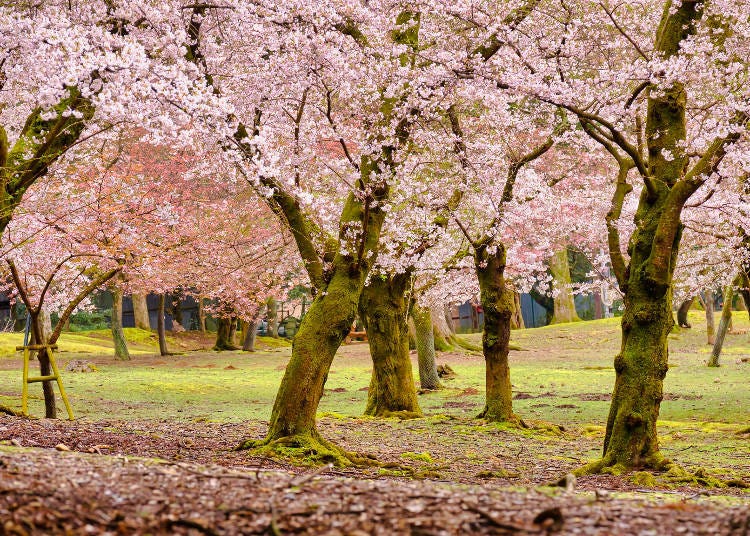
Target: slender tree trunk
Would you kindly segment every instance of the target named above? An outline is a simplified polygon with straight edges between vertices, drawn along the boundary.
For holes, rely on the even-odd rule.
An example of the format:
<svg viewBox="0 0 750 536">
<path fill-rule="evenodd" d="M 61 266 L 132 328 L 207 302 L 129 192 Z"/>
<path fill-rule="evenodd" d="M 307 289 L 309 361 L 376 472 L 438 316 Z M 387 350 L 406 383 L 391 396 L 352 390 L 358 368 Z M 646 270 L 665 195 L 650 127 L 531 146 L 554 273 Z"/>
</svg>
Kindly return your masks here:
<svg viewBox="0 0 750 536">
<path fill-rule="evenodd" d="M 688 321 L 688 313 L 695 299 L 694 295 L 693 297 L 683 301 L 678 309 L 677 316 L 678 322 L 678 326 L 686 328 L 692 328 Z"/>
<path fill-rule="evenodd" d="M 515 309 L 513 291 L 506 286 L 504 275 L 506 264 L 506 253 L 504 245 L 498 243 L 494 253 L 488 253 L 486 245 L 475 248 L 475 264 L 480 290 L 480 298 L 484 313 L 484 322 L 482 345 L 486 368 L 486 405 L 478 417 L 494 422 L 518 422 L 518 417 L 513 413 L 512 402 L 512 390 L 508 357 L 511 326 L 511 320 Z"/>
<path fill-rule="evenodd" d="M 408 344 L 408 318 L 410 303 L 411 271 L 391 276 L 374 275 L 362 291 L 359 303 L 359 313 L 368 335 L 368 341 L 373 362 L 373 370 L 365 413 L 374 416 L 391 416 L 396 414 L 408 417 L 421 416 L 421 410 L 418 404 Z"/>
<path fill-rule="evenodd" d="M 45 344 L 49 337 L 51 330 L 49 324 L 49 314 L 44 307 L 38 314 L 31 313 L 31 344 Z M 43 381 L 42 385 L 45 407 L 45 418 L 55 419 L 57 415 L 55 398 L 52 381 Z M 52 374 L 51 364 L 48 354 L 46 350 L 41 350 L 37 352 L 41 376 L 47 376 Z"/>
<path fill-rule="evenodd" d="M 513 292 L 514 304 L 514 310 L 513 315 L 511 321 L 511 329 L 525 329 L 525 324 L 523 319 L 520 298 L 520 294 L 516 291 Z"/>
<path fill-rule="evenodd" d="M 724 301 L 720 320 L 711 356 L 707 364 L 710 367 L 719 367 L 719 360 L 726 334 L 729 330 L 732 317 L 732 303 L 734 296 L 734 286 L 740 284 L 740 277 L 738 276 L 733 282 L 725 288 L 724 295 Z"/>
<path fill-rule="evenodd" d="M 415 304 L 412 308 L 412 318 L 414 323 L 416 346 L 418 357 L 420 383 L 421 389 L 434 390 L 442 388 L 437 371 L 432 321 L 429 309 L 421 307 Z"/>
<path fill-rule="evenodd" d="M 267 301 L 268 330 L 270 336 L 274 338 L 278 338 L 278 326 L 279 328 L 278 319 L 278 303 L 274 297 L 270 297 Z"/>
<path fill-rule="evenodd" d="M 554 282 L 555 290 L 558 292 L 554 298 L 554 310 L 551 324 L 581 321 L 576 312 L 574 297 L 570 287 L 571 281 L 571 277 L 568 260 L 567 247 L 556 252 L 550 259 L 549 263 Z"/>
<path fill-rule="evenodd" d="M 123 291 L 116 287 L 111 288 L 113 303 L 111 322 L 111 329 L 113 337 L 115 355 L 115 359 L 120 360 L 130 360 L 130 357 L 122 325 L 122 311 Z"/>
<path fill-rule="evenodd" d="M 206 317 L 204 303 L 205 298 L 199 296 L 198 303 L 199 329 L 202 334 L 206 334 Z"/>
<path fill-rule="evenodd" d="M 133 305 L 134 319 L 135 327 L 141 329 L 150 330 L 151 328 L 146 294 L 132 294 L 131 297 Z"/>
<path fill-rule="evenodd" d="M 160 355 L 165 356 L 170 355 L 167 347 L 165 323 L 165 307 L 166 297 L 163 293 L 159 295 L 159 301 L 157 319 L 157 327 Z"/>
<path fill-rule="evenodd" d="M 714 308 L 714 303 L 711 291 L 707 291 L 699 294 L 699 298 L 704 308 L 707 327 L 706 333 L 707 335 L 707 344 L 712 346 L 715 342 L 715 331 Z"/>
</svg>

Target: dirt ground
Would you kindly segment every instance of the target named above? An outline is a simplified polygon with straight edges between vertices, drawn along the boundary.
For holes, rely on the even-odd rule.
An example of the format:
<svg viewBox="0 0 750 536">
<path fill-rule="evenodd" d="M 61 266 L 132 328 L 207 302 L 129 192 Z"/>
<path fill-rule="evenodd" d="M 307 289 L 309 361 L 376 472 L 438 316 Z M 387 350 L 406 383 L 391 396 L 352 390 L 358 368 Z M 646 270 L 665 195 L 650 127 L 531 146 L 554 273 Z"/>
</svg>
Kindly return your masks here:
<svg viewBox="0 0 750 536">
<path fill-rule="evenodd" d="M 376 437 L 399 437 L 403 448 L 430 449 L 431 455 L 396 456 L 386 442 L 373 451 L 383 460 L 398 463 L 399 469 L 364 468 L 299 467 L 230 450 L 244 437 L 263 435 L 264 424 L 145 422 L 68 423 L 1 416 L 0 425 L 0 534 L 26 535 L 37 534 L 395 534 L 425 535 L 482 534 L 713 534 L 750 535 L 747 495 L 740 490 L 709 490 L 685 487 L 666 490 L 642 489 L 625 478 L 602 476 L 579 478 L 573 493 L 554 487 L 538 487 L 576 464 L 554 459 L 555 441 L 544 436 L 520 439 L 511 431 L 466 434 L 456 422 L 437 422 L 427 437 L 416 428 L 393 430 L 410 422 L 382 421 L 358 422 L 324 418 L 321 425 L 330 437 L 351 448 L 374 443 Z M 549 441 L 549 460 L 543 464 L 532 452 L 543 442 Z M 436 447 L 447 442 L 469 454 L 456 458 Z M 353 428 L 370 430 L 354 441 Z M 452 463 L 441 463 L 441 455 Z"/>
</svg>

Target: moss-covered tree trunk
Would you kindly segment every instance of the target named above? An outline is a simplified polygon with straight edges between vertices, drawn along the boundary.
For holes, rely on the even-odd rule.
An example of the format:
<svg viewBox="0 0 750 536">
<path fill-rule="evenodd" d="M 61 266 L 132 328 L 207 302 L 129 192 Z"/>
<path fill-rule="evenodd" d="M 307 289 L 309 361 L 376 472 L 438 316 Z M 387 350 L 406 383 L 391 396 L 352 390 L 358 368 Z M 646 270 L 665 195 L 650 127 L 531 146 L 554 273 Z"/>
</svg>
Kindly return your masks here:
<svg viewBox="0 0 750 536">
<path fill-rule="evenodd" d="M 663 394 L 663 382 L 668 369 L 668 355 L 667 338 L 674 325 L 671 282 L 681 234 L 681 225 L 675 234 L 670 249 L 670 257 L 664 273 L 654 274 L 652 260 L 655 237 L 667 201 L 668 189 L 662 188 L 653 199 L 644 189 L 635 218 L 638 225 L 629 244 L 631 263 L 621 286 L 624 290 L 624 312 L 621 323 L 622 335 L 621 350 L 614 360 L 616 377 L 605 435 L 602 459 L 593 468 L 599 470 L 606 467 L 615 472 L 636 467 L 660 468 L 666 463 L 659 450 L 656 426 Z"/>
<path fill-rule="evenodd" d="M 133 306 L 135 327 L 140 329 L 149 330 L 151 329 L 146 295 L 141 293 L 136 293 L 131 295 Z"/>
<path fill-rule="evenodd" d="M 433 330 L 433 325 L 429 309 L 415 304 L 412 308 L 412 317 L 415 329 L 415 339 L 418 358 L 418 362 L 420 385 L 422 389 L 433 390 L 442 388 L 437 371 Z"/>
<path fill-rule="evenodd" d="M 680 305 L 677 312 L 678 326 L 686 328 L 691 328 L 688 319 L 688 313 L 695 299 L 694 296 L 690 298 L 683 301 Z"/>
<path fill-rule="evenodd" d="M 115 359 L 120 360 L 131 360 L 123 330 L 122 321 L 122 311 L 123 291 L 116 287 L 111 288 L 113 303 L 111 322 L 111 329 L 113 338 L 115 354 Z"/>
<path fill-rule="evenodd" d="M 374 275 L 362 291 L 359 303 L 359 314 L 367 332 L 373 368 L 365 414 L 384 417 L 396 415 L 407 417 L 421 416 L 415 388 L 408 343 L 408 318 L 410 306 L 411 271 L 390 276 Z"/>
<path fill-rule="evenodd" d="M 474 249 L 475 266 L 480 288 L 480 299 L 484 314 L 484 325 L 482 339 L 482 346 L 486 369 L 486 405 L 478 417 L 494 422 L 516 422 L 519 418 L 513 413 L 509 361 L 509 346 L 511 327 L 511 320 L 515 309 L 513 291 L 506 286 L 504 275 L 506 264 L 506 250 L 502 244 L 497 244 L 492 252 L 485 244 Z"/>
<path fill-rule="evenodd" d="M 231 318 L 222 317 L 218 319 L 216 343 L 212 349 L 216 351 L 228 351 L 237 350 L 237 347 L 233 343 L 231 338 L 232 332 L 232 325 L 234 320 Z"/>
<path fill-rule="evenodd" d="M 165 309 L 166 297 L 164 293 L 159 295 L 157 318 L 157 330 L 160 354 L 161 356 L 165 356 L 169 355 L 166 338 L 165 317 L 166 311 Z"/>
<path fill-rule="evenodd" d="M 707 365 L 710 367 L 719 367 L 719 360 L 726 335 L 730 328 L 730 324 L 732 319 L 732 304 L 734 296 L 734 286 L 740 284 L 741 278 L 738 276 L 733 282 L 725 288 L 724 295 L 724 302 L 715 341 L 712 349 L 712 353 Z"/>
<path fill-rule="evenodd" d="M 568 259 L 567 247 L 556 252 L 549 260 L 550 269 L 554 282 L 554 287 L 556 294 L 553 300 L 554 306 L 553 316 L 550 323 L 553 324 L 580 321 L 575 308 L 575 303 L 573 294 L 571 290 L 571 277 Z"/>
</svg>

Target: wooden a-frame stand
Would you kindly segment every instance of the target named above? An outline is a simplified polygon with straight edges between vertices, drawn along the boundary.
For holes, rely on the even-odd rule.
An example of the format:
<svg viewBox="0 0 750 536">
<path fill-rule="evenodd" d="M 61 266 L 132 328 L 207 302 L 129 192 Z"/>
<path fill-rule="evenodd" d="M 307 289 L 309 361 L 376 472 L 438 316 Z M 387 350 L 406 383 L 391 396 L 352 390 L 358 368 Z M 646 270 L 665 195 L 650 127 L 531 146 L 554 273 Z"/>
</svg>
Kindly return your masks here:
<svg viewBox="0 0 750 536">
<path fill-rule="evenodd" d="M 23 351 L 23 375 L 22 398 L 22 411 L 23 415 L 28 416 L 28 384 L 32 383 L 48 381 L 56 381 L 68 414 L 69 420 L 74 420 L 74 415 L 65 391 L 61 378 L 52 350 L 57 350 L 57 345 L 37 345 L 33 344 L 16 347 L 16 351 Z M 53 372 L 51 375 L 29 377 L 29 365 L 30 355 L 32 351 L 38 351 L 46 349 L 47 353 Z"/>
</svg>

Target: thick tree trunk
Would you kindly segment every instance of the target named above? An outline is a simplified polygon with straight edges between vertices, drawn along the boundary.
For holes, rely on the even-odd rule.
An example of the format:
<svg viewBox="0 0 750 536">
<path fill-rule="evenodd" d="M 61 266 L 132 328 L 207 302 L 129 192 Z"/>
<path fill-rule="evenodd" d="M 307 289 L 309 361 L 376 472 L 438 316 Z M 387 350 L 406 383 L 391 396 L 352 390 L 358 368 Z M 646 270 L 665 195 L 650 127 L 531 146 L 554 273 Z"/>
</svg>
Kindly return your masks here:
<svg viewBox="0 0 750 536">
<path fill-rule="evenodd" d="M 714 303 L 712 293 L 713 292 L 707 291 L 699 294 L 699 298 L 704 308 L 707 327 L 706 332 L 708 345 L 713 345 L 715 342 L 715 331 L 714 308 Z"/>
<path fill-rule="evenodd" d="M 278 326 L 279 328 L 278 319 L 278 303 L 274 297 L 270 297 L 267 301 L 268 330 L 268 335 L 274 338 L 278 338 Z"/>
<path fill-rule="evenodd" d="M 443 308 L 438 306 L 430 307 L 430 311 L 433 328 L 434 346 L 437 351 L 451 351 L 454 347 L 454 332 L 446 321 L 445 314 Z"/>
<path fill-rule="evenodd" d="M 665 273 L 655 271 L 652 259 L 655 238 L 668 191 L 661 191 L 656 199 L 650 199 L 644 188 L 635 218 L 639 224 L 630 241 L 631 262 L 622 288 L 624 292 L 624 312 L 621 323 L 622 333 L 621 350 L 614 360 L 616 377 L 605 435 L 602 459 L 595 463 L 593 469 L 597 471 L 607 467 L 616 472 L 638 467 L 662 468 L 667 462 L 660 453 L 656 426 L 663 394 L 663 382 L 668 369 L 668 353 L 667 338 L 674 325 L 672 309 L 672 274 L 676 261 L 681 233 L 679 225 L 670 248 Z"/>
<path fill-rule="evenodd" d="M 236 348 L 236 344 L 237 320 L 235 317 L 232 317 L 230 321 L 228 337 L 229 344 Z"/>
<path fill-rule="evenodd" d="M 113 337 L 115 355 L 115 359 L 120 360 L 130 360 L 130 357 L 122 325 L 122 310 L 123 292 L 118 288 L 115 287 L 111 289 L 113 301 L 113 305 L 111 321 L 111 329 Z"/>
<path fill-rule="evenodd" d="M 151 330 L 147 301 L 147 298 L 145 294 L 132 294 L 131 296 L 133 307 L 135 327 L 146 330 Z"/>
<path fill-rule="evenodd" d="M 484 324 L 482 344 L 486 367 L 486 402 L 485 407 L 478 417 L 494 422 L 518 422 L 518 417 L 513 413 L 512 402 L 512 391 L 508 358 L 512 316 L 515 309 L 513 291 L 506 286 L 504 275 L 506 264 L 506 252 L 503 244 L 498 244 L 494 253 L 489 253 L 485 245 L 475 249 L 475 264 L 480 290 L 480 298 L 484 313 Z"/>
<path fill-rule="evenodd" d="M 169 355 L 166 339 L 165 318 L 165 307 L 166 297 L 163 293 L 159 295 L 159 303 L 157 317 L 157 329 L 159 345 L 160 355 L 165 356 Z"/>
<path fill-rule="evenodd" d="M 553 324 L 580 321 L 576 311 L 574 297 L 570 287 L 571 281 L 567 249 L 558 250 L 549 260 L 550 270 L 554 280 L 554 287 L 556 291 L 556 295 L 554 298 L 554 310 L 551 322 Z"/>
<path fill-rule="evenodd" d="M 247 328 L 244 333 L 242 350 L 250 352 L 255 352 L 255 345 L 257 334 L 257 330 L 261 320 L 260 316 L 256 316 L 252 321 L 247 323 Z"/>
<path fill-rule="evenodd" d="M 439 379 L 435 357 L 435 351 L 432 320 L 429 309 L 421 307 L 415 304 L 412 308 L 411 313 L 415 329 L 415 337 L 418 359 L 420 386 L 422 389 L 433 390 L 440 389 L 442 386 Z"/>
<path fill-rule="evenodd" d="M 688 321 L 688 313 L 696 297 L 692 297 L 683 301 L 677 311 L 678 326 L 686 328 L 692 328 Z"/>
<path fill-rule="evenodd" d="M 216 342 L 213 348 L 216 351 L 231 351 L 239 349 L 234 345 L 231 337 L 233 333 L 232 326 L 234 319 L 223 317 L 218 319 L 217 334 Z"/>
<path fill-rule="evenodd" d="M 388 416 L 399 415 L 407 417 L 422 416 L 417 399 L 408 344 L 408 318 L 410 303 L 408 292 L 411 286 L 411 272 L 389 276 L 374 275 L 362 291 L 359 303 L 359 313 L 368 335 L 368 341 L 373 362 L 373 368 L 365 414 L 375 416 Z"/>
<path fill-rule="evenodd" d="M 726 335 L 730 328 L 730 324 L 732 319 L 732 303 L 734 296 L 734 285 L 740 283 L 738 276 L 733 283 L 726 287 L 724 293 L 724 301 L 720 320 L 711 356 L 707 364 L 710 367 L 719 367 L 719 360 Z"/>
</svg>

